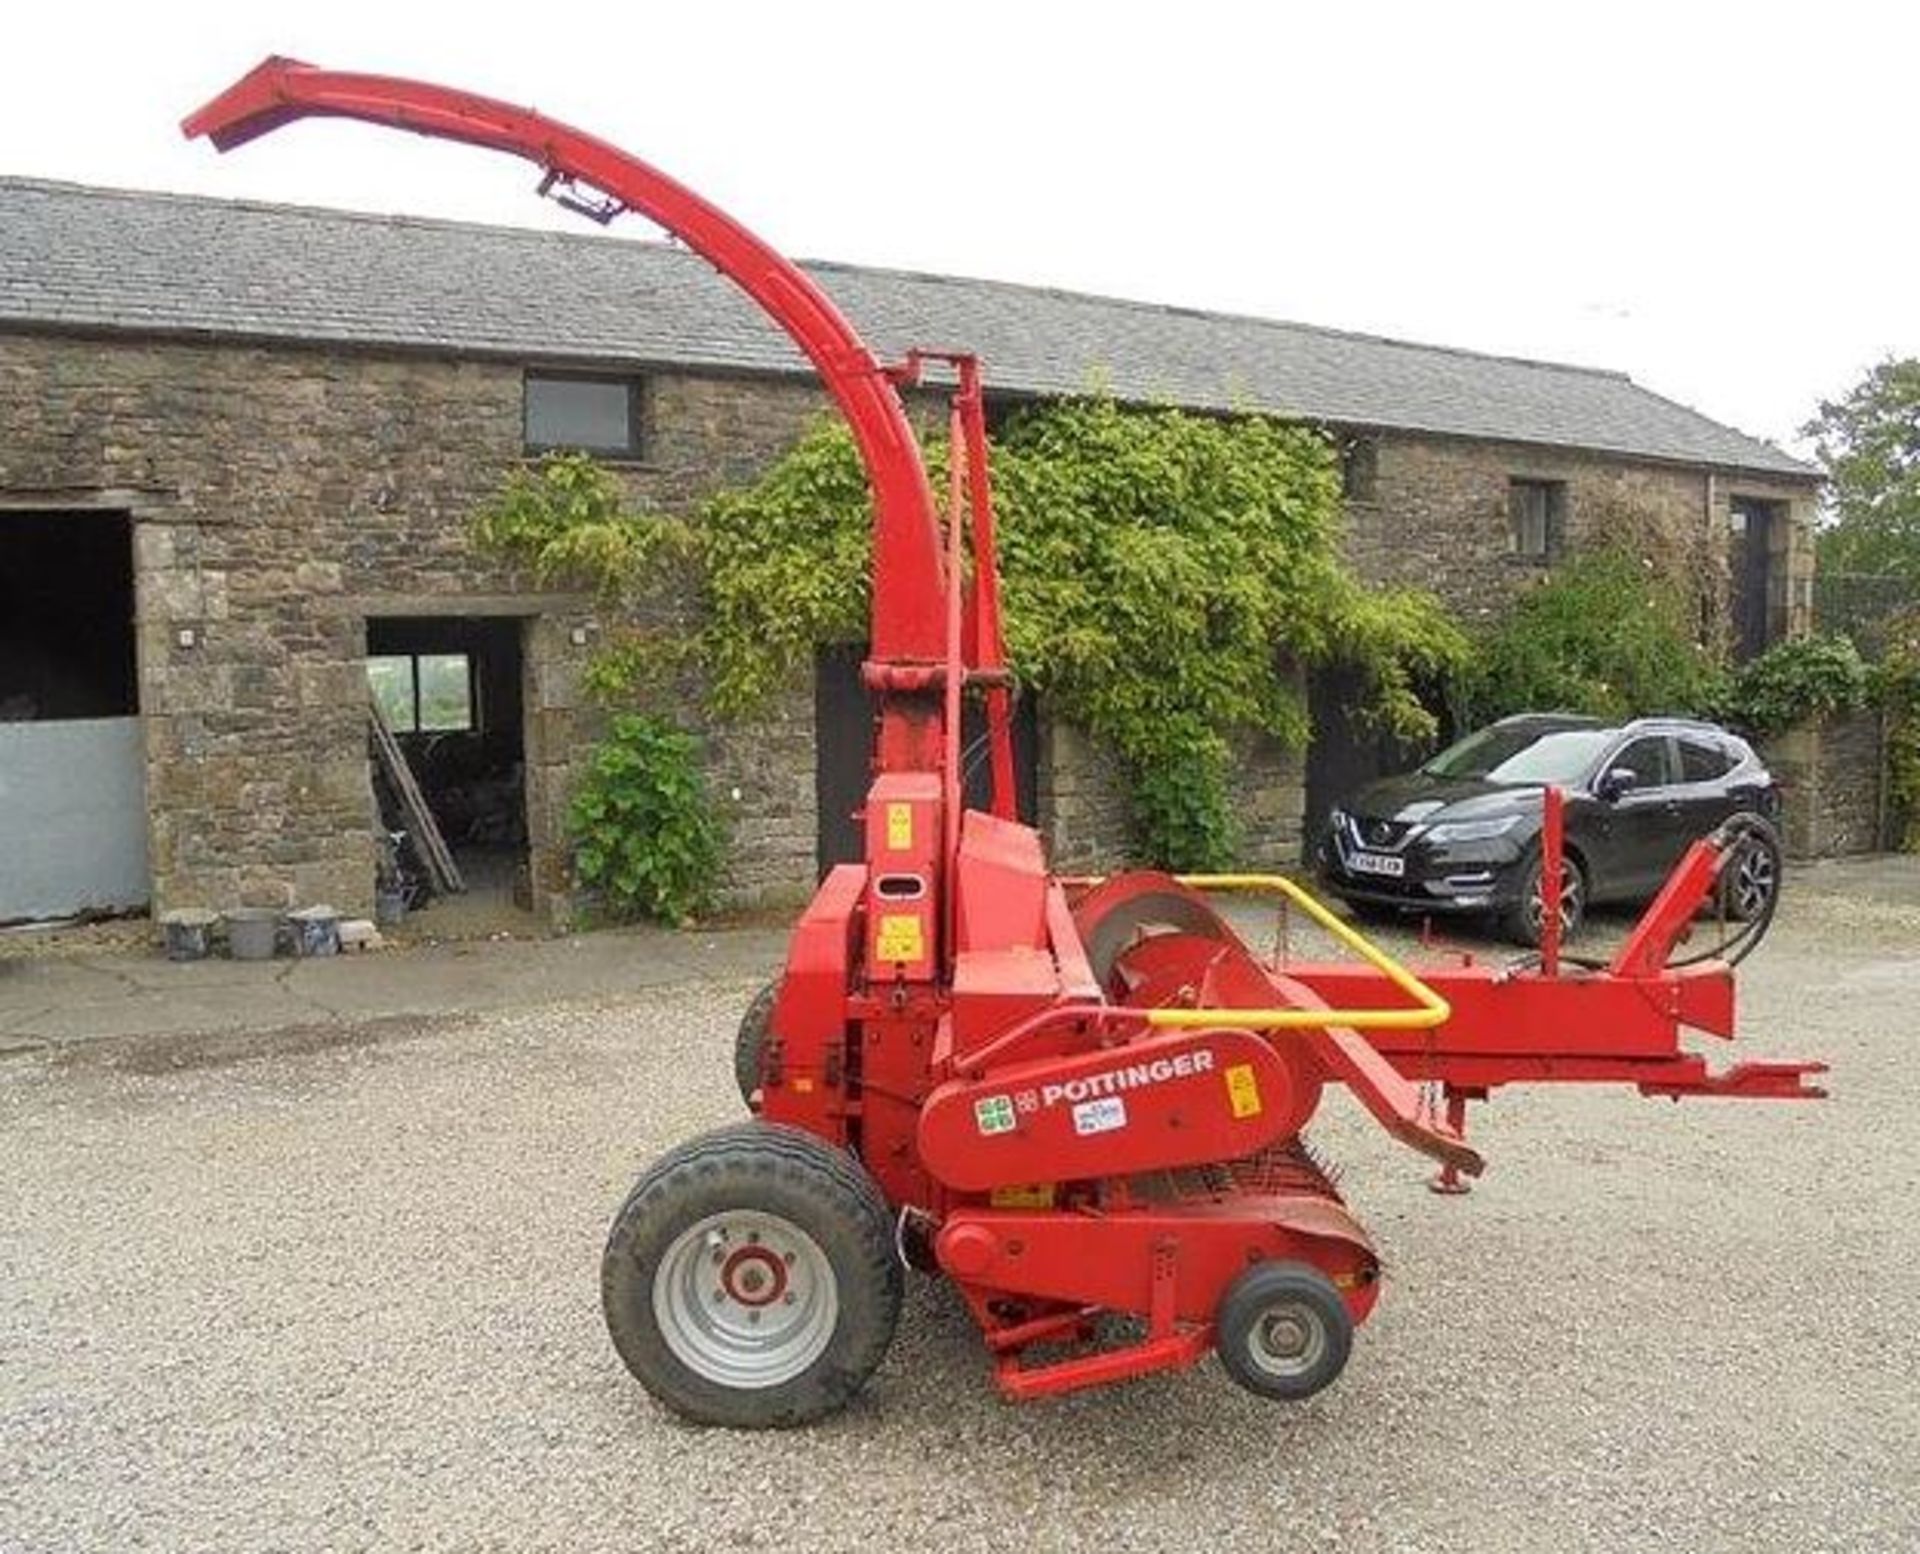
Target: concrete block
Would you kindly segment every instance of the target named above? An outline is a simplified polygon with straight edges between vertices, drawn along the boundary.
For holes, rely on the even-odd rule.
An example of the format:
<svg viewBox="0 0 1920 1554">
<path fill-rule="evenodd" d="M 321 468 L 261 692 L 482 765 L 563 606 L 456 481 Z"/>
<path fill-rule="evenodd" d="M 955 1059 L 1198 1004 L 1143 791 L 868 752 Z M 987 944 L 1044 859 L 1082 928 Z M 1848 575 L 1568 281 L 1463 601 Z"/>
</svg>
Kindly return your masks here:
<svg viewBox="0 0 1920 1554">
<path fill-rule="evenodd" d="M 341 922 L 337 930 L 342 953 L 362 953 L 382 948 L 385 941 L 374 923 L 364 919 L 350 919 Z"/>
</svg>

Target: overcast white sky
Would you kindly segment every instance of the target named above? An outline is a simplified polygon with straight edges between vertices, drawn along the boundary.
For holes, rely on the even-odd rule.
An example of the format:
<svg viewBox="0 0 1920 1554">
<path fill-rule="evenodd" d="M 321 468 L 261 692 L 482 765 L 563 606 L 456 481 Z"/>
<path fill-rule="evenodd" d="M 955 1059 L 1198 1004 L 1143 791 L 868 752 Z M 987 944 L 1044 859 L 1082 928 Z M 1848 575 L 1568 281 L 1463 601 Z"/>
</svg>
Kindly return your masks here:
<svg viewBox="0 0 1920 1554">
<path fill-rule="evenodd" d="M 0 172 L 542 226 L 578 224 L 532 198 L 523 164 L 353 125 L 306 123 L 224 158 L 178 137 L 177 119 L 271 51 L 341 68 L 413 74 L 535 105 L 641 154 L 710 196 L 789 253 L 1069 287 L 1609 367 L 1743 429 L 1790 445 L 1820 396 L 1838 393 L 1883 355 L 1920 353 L 1920 5 L 1696 3 L 1120 4 L 793 0 L 789 4 L 439 5 L 339 0 L 302 4 L 56 2 L 12 7 L 0 64 Z"/>
</svg>

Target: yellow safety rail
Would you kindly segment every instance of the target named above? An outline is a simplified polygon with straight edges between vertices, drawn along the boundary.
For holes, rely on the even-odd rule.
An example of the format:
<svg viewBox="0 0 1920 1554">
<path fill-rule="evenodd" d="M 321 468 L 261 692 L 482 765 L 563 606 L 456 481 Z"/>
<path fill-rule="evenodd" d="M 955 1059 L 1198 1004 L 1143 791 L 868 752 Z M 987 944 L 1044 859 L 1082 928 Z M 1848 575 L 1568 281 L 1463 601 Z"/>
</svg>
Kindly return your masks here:
<svg viewBox="0 0 1920 1554">
<path fill-rule="evenodd" d="M 1353 950 L 1420 1006 L 1415 1008 L 1370 1009 L 1278 1008 L 1250 1009 L 1159 1008 L 1142 1012 L 1148 1025 L 1166 1028 L 1225 1027 L 1266 1030 L 1340 1026 L 1356 1029 L 1428 1029 L 1449 1020 L 1452 1011 L 1446 1000 L 1290 879 L 1277 875 L 1253 874 L 1177 875 L 1180 884 L 1199 890 L 1267 892 L 1284 896 L 1345 946 Z"/>
</svg>

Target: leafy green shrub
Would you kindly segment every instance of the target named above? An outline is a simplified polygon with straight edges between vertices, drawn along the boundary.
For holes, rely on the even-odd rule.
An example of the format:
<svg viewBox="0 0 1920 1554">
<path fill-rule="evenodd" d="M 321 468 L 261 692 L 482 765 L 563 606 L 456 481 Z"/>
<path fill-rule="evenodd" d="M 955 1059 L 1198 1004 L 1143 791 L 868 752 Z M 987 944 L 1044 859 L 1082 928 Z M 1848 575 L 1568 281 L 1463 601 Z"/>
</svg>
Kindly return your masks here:
<svg viewBox="0 0 1920 1554">
<path fill-rule="evenodd" d="M 720 861 L 720 830 L 703 790 L 696 740 L 658 719 L 625 713 L 614 718 L 608 737 L 596 746 L 572 798 L 568 816 L 578 878 L 601 892 L 614 915 L 650 917 L 684 927 L 710 904 Z"/>
<path fill-rule="evenodd" d="M 1869 672 L 1851 641 L 1838 636 L 1813 636 L 1779 642 L 1734 671 L 1712 701 L 1711 710 L 1722 719 L 1756 735 L 1775 734 L 1808 719 L 1854 710 L 1864 705 L 1869 693 Z"/>
<path fill-rule="evenodd" d="M 1620 547 L 1605 547 L 1573 557 L 1520 597 L 1484 643 L 1471 697 L 1475 718 L 1485 721 L 1521 711 L 1569 710 L 1608 718 L 1699 709 L 1710 697 L 1715 680 L 1712 658 L 1691 636 L 1687 598 L 1676 581 L 1637 554 Z"/>
</svg>

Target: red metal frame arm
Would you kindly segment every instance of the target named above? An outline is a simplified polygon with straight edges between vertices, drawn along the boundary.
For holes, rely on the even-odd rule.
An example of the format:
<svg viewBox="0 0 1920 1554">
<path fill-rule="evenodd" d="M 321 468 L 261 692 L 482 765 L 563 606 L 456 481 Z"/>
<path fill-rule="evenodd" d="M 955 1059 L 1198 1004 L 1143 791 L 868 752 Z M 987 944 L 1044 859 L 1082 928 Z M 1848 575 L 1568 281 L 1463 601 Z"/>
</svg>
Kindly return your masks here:
<svg viewBox="0 0 1920 1554">
<path fill-rule="evenodd" d="M 938 529 L 920 450 L 898 395 L 875 358 L 833 302 L 798 268 L 724 212 L 636 156 L 536 112 L 473 94 L 403 78 L 325 70 L 273 56 L 186 119 L 181 129 L 226 151 L 301 118 L 342 116 L 506 152 L 534 163 L 558 180 L 585 185 L 646 216 L 699 253 L 750 296 L 809 358 L 854 432 L 874 500 L 872 650 L 876 660 L 937 662 L 943 657 L 943 572 Z"/>
<path fill-rule="evenodd" d="M 973 584 L 978 668 L 1000 672 L 1007 667 L 1000 611 L 997 545 L 986 434 L 984 397 L 978 360 L 968 355 L 959 361 L 960 387 L 957 403 L 963 426 L 975 564 Z M 1016 779 L 1012 748 L 1010 693 L 1004 683 L 993 683 L 984 690 L 991 763 L 993 813 L 1006 820 L 1017 820 Z"/>
</svg>

